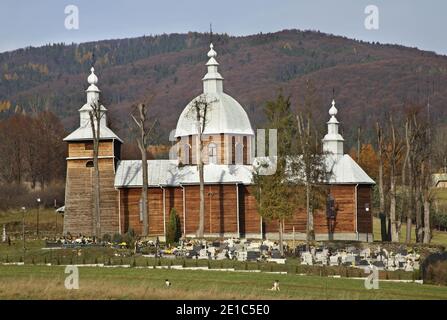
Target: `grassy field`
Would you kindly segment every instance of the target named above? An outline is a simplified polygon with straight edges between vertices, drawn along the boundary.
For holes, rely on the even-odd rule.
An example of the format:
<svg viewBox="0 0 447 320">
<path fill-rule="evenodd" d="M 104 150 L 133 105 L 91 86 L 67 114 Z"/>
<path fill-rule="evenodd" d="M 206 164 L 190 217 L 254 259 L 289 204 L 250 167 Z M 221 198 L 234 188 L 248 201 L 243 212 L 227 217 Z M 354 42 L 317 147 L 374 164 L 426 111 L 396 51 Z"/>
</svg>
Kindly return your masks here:
<svg viewBox="0 0 447 320">
<path fill-rule="evenodd" d="M 101 268 L 79 267 L 79 290 L 66 290 L 64 284 L 65 278 L 64 267 L 28 266 L 0 266 L 0 299 L 161 299 L 210 299 L 223 300 L 246 299 L 292 299 L 296 300 L 337 299 L 359 300 L 420 299 L 447 299 L 447 287 L 441 287 L 408 283 L 400 283 L 380 282 L 379 290 L 366 290 L 363 280 L 325 278 L 309 276 L 233 272 L 164 270 L 145 268 Z M 281 292 L 273 292 L 269 290 L 275 280 L 280 280 Z M 173 285 L 169 289 L 164 286 L 165 279 L 169 279 Z"/>
<path fill-rule="evenodd" d="M 28 240 L 35 234 L 37 211 L 29 211 L 26 217 L 27 242 L 25 253 L 20 238 L 12 240 L 11 246 L 0 243 L 0 263 L 24 261 L 25 266 L 0 265 L 0 299 L 231 299 L 413 299 L 447 299 L 447 287 L 440 287 L 410 283 L 393 283 L 384 281 L 380 281 L 380 290 L 365 290 L 363 281 L 346 278 L 351 277 L 365 276 L 361 270 L 349 267 L 349 274 L 341 273 L 344 278 L 336 279 L 328 277 L 316 268 L 304 272 L 297 259 L 292 259 L 284 266 L 273 264 L 244 263 L 231 261 L 177 260 L 145 258 L 140 255 L 133 256 L 130 249 L 95 248 L 77 249 L 43 250 L 44 240 Z M 80 290 L 70 291 L 65 289 L 64 284 L 65 277 L 63 264 L 97 264 L 129 265 L 133 268 L 104 268 L 80 267 Z M 0 226 L 7 223 L 9 230 L 21 235 L 21 212 L 0 213 Z M 56 234 L 56 216 L 53 210 L 42 210 L 40 216 L 40 228 L 49 235 Z M 235 268 L 238 272 L 228 272 L 208 270 L 204 271 L 163 270 L 151 268 L 156 265 L 172 265 L 184 264 L 188 267 Z M 396 273 L 381 275 L 381 279 L 411 279 L 415 275 Z M 447 233 L 436 232 L 432 243 L 447 245 Z M 275 279 L 280 280 L 281 292 L 268 291 Z M 380 222 L 375 219 L 375 240 L 380 239 Z M 173 287 L 169 289 L 164 287 L 165 278 L 173 282 Z M 240 272 L 242 270 L 262 270 L 262 273 Z M 268 271 L 287 271 L 289 274 L 273 274 Z M 62 218 L 58 217 L 59 229 L 62 225 Z M 327 269 L 328 274 L 339 274 Z M 299 273 L 309 273 L 300 277 Z M 47 263 L 53 266 L 43 266 Z"/>
<path fill-rule="evenodd" d="M 63 216 L 56 214 L 53 209 L 41 209 L 39 212 L 39 231 L 41 236 L 53 237 L 62 234 L 63 224 Z M 11 210 L 6 212 L 0 212 L 0 234 L 2 231 L 3 225 L 7 225 L 7 230 L 8 234 L 21 236 L 22 232 L 22 219 L 23 215 L 21 210 Z M 35 235 L 37 228 L 37 215 L 38 211 L 35 207 L 34 209 L 30 209 L 25 212 L 25 231 L 27 235 Z"/>
</svg>

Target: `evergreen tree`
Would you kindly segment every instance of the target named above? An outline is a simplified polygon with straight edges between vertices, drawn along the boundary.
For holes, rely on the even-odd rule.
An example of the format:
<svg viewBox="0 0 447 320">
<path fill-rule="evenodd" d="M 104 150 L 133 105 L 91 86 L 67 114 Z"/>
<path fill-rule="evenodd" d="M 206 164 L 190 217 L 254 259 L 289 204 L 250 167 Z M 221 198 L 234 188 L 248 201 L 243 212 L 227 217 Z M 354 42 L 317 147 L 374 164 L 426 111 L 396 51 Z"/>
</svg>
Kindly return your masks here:
<svg viewBox="0 0 447 320">
<path fill-rule="evenodd" d="M 166 243 L 170 245 L 171 245 L 178 242 L 181 236 L 180 220 L 176 210 L 174 207 L 171 211 L 166 237 Z"/>
<path fill-rule="evenodd" d="M 295 186 L 289 182 L 286 172 L 286 156 L 292 152 L 292 139 L 294 132 L 294 121 L 291 106 L 290 98 L 283 95 L 282 91 L 280 91 L 275 101 L 268 101 L 265 108 L 265 113 L 268 120 L 268 130 L 277 129 L 277 149 L 278 153 L 277 157 L 269 159 L 276 162 L 276 170 L 274 174 L 270 175 L 262 175 L 262 167 L 266 167 L 267 163 L 260 163 L 254 174 L 255 190 L 258 211 L 263 218 L 272 221 L 278 221 L 279 230 L 280 250 L 283 255 L 283 240 L 284 222 L 292 217 L 296 208 Z M 272 141 L 269 141 L 269 145 L 272 146 Z"/>
</svg>

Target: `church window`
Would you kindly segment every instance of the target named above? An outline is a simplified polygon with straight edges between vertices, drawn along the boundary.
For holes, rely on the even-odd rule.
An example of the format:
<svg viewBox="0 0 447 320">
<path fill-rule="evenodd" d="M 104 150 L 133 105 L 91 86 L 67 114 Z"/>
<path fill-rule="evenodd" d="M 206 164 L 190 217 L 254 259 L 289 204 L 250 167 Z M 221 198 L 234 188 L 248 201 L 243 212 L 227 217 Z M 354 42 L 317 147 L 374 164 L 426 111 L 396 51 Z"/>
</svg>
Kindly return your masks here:
<svg viewBox="0 0 447 320">
<path fill-rule="evenodd" d="M 209 163 L 212 164 L 217 164 L 217 145 L 215 143 L 211 143 L 208 145 L 208 149 Z"/>
<path fill-rule="evenodd" d="M 243 139 L 243 164 L 248 164 L 248 140 L 246 136 L 244 136 Z"/>
<path fill-rule="evenodd" d="M 183 164 L 192 164 L 192 157 L 191 148 L 189 144 L 184 144 L 183 149 Z"/>
<path fill-rule="evenodd" d="M 235 148 L 236 144 L 235 138 L 233 135 L 232 139 L 231 148 L 231 158 L 232 156 L 231 164 L 236 164 L 236 146 Z"/>
<path fill-rule="evenodd" d="M 94 162 L 93 161 L 89 161 L 86 163 L 86 167 L 89 168 L 93 168 L 94 166 Z"/>
<path fill-rule="evenodd" d="M 238 142 L 239 143 L 236 143 L 235 151 L 236 153 L 236 160 L 235 164 L 242 165 L 240 164 L 244 164 L 244 146 L 243 144 Z"/>
<path fill-rule="evenodd" d="M 93 143 L 91 142 L 87 142 L 89 143 L 85 143 L 84 146 L 85 150 L 93 150 Z"/>
</svg>

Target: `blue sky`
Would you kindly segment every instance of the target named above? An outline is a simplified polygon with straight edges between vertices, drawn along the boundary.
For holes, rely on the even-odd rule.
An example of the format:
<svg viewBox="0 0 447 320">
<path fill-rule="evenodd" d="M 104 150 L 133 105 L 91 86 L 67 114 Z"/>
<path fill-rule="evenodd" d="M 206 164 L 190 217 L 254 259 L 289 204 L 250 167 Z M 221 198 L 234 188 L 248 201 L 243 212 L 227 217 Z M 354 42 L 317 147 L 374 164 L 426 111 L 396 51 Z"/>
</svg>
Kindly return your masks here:
<svg viewBox="0 0 447 320">
<path fill-rule="evenodd" d="M 42 0 L 35 1 L 24 0 L 0 0 L 0 52 L 7 51 L 28 46 L 37 46 L 57 42 L 81 42 L 165 33 L 194 31 L 207 32 L 211 21 L 215 32 L 242 35 L 296 28 L 316 30 L 368 41 L 378 41 L 384 43 L 395 43 L 447 54 L 447 19 L 447 1 L 443 0 L 293 0 L 188 0 L 183 1 L 165 0 L 161 1 L 143 0 Z M 80 30 L 67 30 L 64 25 L 66 16 L 64 12 L 66 5 L 75 5 L 79 8 Z M 367 30 L 363 24 L 367 15 L 364 12 L 366 5 L 376 5 L 379 10 L 379 30 Z"/>
</svg>

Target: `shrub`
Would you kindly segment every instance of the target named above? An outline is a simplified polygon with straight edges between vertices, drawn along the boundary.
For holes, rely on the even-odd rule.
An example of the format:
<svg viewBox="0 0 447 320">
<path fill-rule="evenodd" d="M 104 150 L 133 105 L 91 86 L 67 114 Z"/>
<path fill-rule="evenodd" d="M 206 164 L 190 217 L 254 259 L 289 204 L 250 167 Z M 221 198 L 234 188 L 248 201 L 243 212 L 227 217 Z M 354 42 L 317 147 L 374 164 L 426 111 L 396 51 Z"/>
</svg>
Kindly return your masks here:
<svg viewBox="0 0 447 320">
<path fill-rule="evenodd" d="M 175 208 L 171 210 L 169 222 L 166 234 L 166 242 L 168 245 L 172 245 L 178 242 L 181 236 L 181 232 L 180 219 Z"/>
<path fill-rule="evenodd" d="M 117 233 L 115 233 L 112 238 L 112 242 L 115 243 L 121 243 L 123 240 L 123 238 L 121 234 Z"/>
<path fill-rule="evenodd" d="M 104 234 L 102 239 L 104 243 L 105 242 L 111 242 L 112 238 L 111 235 L 107 234 Z"/>
<path fill-rule="evenodd" d="M 443 285 L 447 285 L 447 261 L 438 261 L 436 262 L 428 265 L 425 272 L 425 277 L 424 282 L 430 284 Z"/>
<path fill-rule="evenodd" d="M 126 243 L 128 248 L 133 248 L 135 244 L 136 239 L 136 235 L 133 229 L 129 229 L 127 233 L 123 236 L 122 241 Z"/>
<path fill-rule="evenodd" d="M 431 255 L 427 257 L 424 261 L 421 266 L 422 278 L 425 283 L 430 284 L 443 285 L 447 285 L 447 252 L 443 252 L 445 253 L 440 253 Z"/>
</svg>

